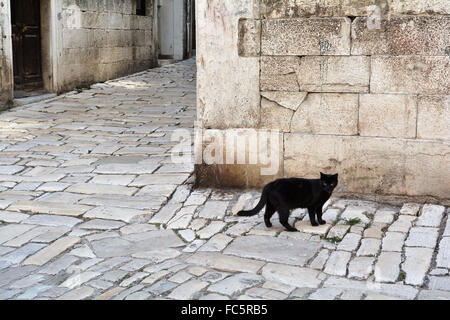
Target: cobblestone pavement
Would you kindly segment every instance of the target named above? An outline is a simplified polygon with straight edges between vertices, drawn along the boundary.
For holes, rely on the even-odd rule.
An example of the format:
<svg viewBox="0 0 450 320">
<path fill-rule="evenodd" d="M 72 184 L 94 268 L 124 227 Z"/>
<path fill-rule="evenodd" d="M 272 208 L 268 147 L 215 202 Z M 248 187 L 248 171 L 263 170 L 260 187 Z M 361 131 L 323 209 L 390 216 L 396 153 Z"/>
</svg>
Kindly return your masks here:
<svg viewBox="0 0 450 320">
<path fill-rule="evenodd" d="M 407 204 L 399 208 L 372 202 L 333 199 L 328 203 L 324 217 L 330 224 L 314 228 L 310 226 L 304 210 L 294 210 L 290 220 L 301 232 L 288 233 L 274 220 L 274 228 L 266 229 L 261 216 L 240 219 L 232 214 L 239 210 L 252 207 L 259 197 L 258 192 L 193 190 L 193 165 L 172 164 L 169 152 L 177 142 L 171 142 L 171 133 L 178 128 L 192 129 L 195 117 L 195 63 L 190 60 L 94 86 L 89 90 L 62 95 L 54 100 L 16 108 L 0 114 L 0 299 L 321 299 L 450 299 L 450 230 L 449 209 L 442 206 Z"/>
</svg>

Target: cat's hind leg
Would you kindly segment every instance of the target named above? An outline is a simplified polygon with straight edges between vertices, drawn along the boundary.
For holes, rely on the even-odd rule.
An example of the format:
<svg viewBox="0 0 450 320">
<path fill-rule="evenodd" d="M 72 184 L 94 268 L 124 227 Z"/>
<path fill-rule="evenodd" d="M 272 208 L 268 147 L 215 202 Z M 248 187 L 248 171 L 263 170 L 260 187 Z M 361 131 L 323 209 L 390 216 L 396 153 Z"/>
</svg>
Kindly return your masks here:
<svg viewBox="0 0 450 320">
<path fill-rule="evenodd" d="M 268 201 L 266 204 L 264 219 L 266 227 L 270 228 L 271 226 L 272 228 L 272 222 L 271 224 L 270 220 L 275 212 L 276 211 L 272 204 Z"/>
<path fill-rule="evenodd" d="M 279 214 L 280 222 L 286 229 L 288 231 L 293 232 L 298 231 L 298 230 L 290 225 L 288 221 L 290 212 L 289 213 L 289 209 L 285 208 L 281 208 L 279 209 L 278 210 Z"/>
<path fill-rule="evenodd" d="M 316 213 L 316 208 L 312 207 L 308 207 L 308 212 L 310 220 L 311 225 L 314 226 L 319 226 L 319 225 L 316 221 L 315 215 Z"/>
<path fill-rule="evenodd" d="M 320 207 L 316 207 L 316 211 L 317 219 L 320 225 L 322 225 L 326 224 L 326 221 L 322 219 L 323 212 L 322 210 L 322 206 L 318 206 Z"/>
</svg>

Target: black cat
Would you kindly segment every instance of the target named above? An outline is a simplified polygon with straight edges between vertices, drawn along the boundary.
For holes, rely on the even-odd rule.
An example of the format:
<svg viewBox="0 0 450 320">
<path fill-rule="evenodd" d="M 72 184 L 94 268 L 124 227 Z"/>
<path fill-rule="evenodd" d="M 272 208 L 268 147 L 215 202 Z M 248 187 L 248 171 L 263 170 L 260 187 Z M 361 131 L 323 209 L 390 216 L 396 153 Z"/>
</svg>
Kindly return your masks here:
<svg viewBox="0 0 450 320">
<path fill-rule="evenodd" d="M 261 209 L 266 205 L 264 220 L 267 227 L 272 227 L 270 220 L 274 213 L 278 210 L 280 222 L 288 231 L 297 231 L 295 228 L 289 225 L 288 221 L 290 210 L 300 208 L 307 208 L 309 213 L 310 221 L 313 226 L 317 226 L 320 224 L 326 224 L 326 221 L 322 220 L 322 207 L 327 202 L 338 183 L 338 174 L 330 175 L 321 173 L 320 179 L 304 179 L 300 178 L 278 179 L 268 184 L 264 187 L 260 201 L 253 210 L 237 212 L 239 216 L 252 216 L 258 214 Z M 317 214 L 317 223 L 315 218 Z"/>
</svg>

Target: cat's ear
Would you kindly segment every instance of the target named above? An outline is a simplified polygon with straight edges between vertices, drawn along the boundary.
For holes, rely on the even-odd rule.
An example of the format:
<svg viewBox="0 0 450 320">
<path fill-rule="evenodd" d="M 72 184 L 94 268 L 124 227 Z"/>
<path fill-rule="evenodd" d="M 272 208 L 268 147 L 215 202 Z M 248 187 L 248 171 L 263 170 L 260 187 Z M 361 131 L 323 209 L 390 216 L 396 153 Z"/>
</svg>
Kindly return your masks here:
<svg viewBox="0 0 450 320">
<path fill-rule="evenodd" d="M 320 178 L 323 180 L 326 176 L 323 172 L 320 172 Z"/>
<path fill-rule="evenodd" d="M 338 178 L 338 174 L 336 174 L 332 177 Z"/>
</svg>

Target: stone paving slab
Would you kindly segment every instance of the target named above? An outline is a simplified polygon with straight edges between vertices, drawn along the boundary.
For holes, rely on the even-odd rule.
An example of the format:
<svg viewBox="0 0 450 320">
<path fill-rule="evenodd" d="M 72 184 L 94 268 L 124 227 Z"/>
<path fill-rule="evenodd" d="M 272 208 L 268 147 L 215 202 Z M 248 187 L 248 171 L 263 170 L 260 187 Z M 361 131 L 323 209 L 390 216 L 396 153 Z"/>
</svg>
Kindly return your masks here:
<svg viewBox="0 0 450 320">
<path fill-rule="evenodd" d="M 283 239 L 266 236 L 247 236 L 245 237 L 240 237 L 233 241 L 224 252 L 226 254 L 233 255 L 245 258 L 251 258 L 271 262 L 301 266 L 303 266 L 320 250 L 320 243 L 312 243 L 308 241 L 288 239 Z"/>
<path fill-rule="evenodd" d="M 341 299 L 449 299 L 450 285 L 450 226 L 449 209 L 435 204 L 406 203 L 397 207 L 371 201 L 331 198 L 324 208 L 327 225 L 312 227 L 305 209 L 292 211 L 289 221 L 299 232 L 287 232 L 275 218 L 273 228 L 266 228 L 262 213 L 252 217 L 235 217 L 239 210 L 253 208 L 260 197 L 260 190 L 228 190 L 196 189 L 193 163 L 172 163 L 170 152 L 176 145 L 171 136 L 178 129 L 193 131 L 196 114 L 195 62 L 193 59 L 94 85 L 80 93 L 69 92 L 49 101 L 14 108 L 0 115 L 0 299 L 134 300 L 149 299 Z"/>
</svg>

